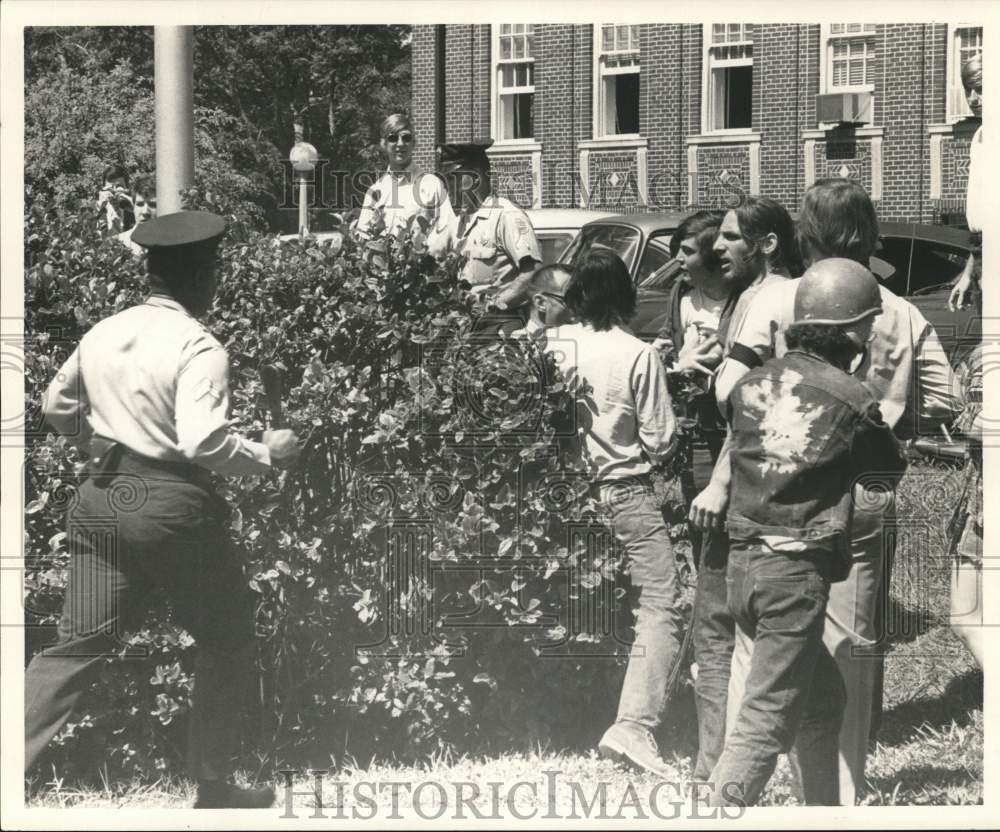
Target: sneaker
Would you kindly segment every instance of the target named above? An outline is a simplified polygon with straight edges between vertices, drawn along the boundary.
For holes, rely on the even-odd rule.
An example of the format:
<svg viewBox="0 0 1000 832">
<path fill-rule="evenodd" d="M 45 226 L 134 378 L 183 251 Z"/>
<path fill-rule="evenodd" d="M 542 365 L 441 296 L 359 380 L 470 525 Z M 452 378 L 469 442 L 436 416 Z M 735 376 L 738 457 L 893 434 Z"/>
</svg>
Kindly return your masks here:
<svg viewBox="0 0 1000 832">
<path fill-rule="evenodd" d="M 275 798 L 274 790 L 269 787 L 244 788 L 220 781 L 200 781 L 198 785 L 198 795 L 193 807 L 197 809 L 235 808 L 254 809 L 262 809 L 269 808 L 273 805 Z"/>
<path fill-rule="evenodd" d="M 598 745 L 601 756 L 620 762 L 628 763 L 640 769 L 661 776 L 668 774 L 666 765 L 662 759 L 655 739 L 649 730 L 635 723 L 619 721 L 615 723 L 605 732 Z"/>
</svg>

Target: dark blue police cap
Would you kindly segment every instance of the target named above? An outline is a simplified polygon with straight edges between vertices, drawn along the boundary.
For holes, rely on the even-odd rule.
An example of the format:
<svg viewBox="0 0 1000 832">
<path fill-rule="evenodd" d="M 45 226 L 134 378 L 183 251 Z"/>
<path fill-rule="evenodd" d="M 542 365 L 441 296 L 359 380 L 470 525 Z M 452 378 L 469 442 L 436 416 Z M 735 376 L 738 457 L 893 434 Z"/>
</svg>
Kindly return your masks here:
<svg viewBox="0 0 1000 832">
<path fill-rule="evenodd" d="M 215 243 L 226 232 L 226 224 L 223 218 L 213 213 L 202 211 L 181 211 L 152 219 L 138 226 L 131 237 L 133 242 L 151 251 L 173 249 L 189 246 L 207 246 Z"/>
<path fill-rule="evenodd" d="M 443 170 L 472 169 L 481 169 L 489 166 L 489 158 L 485 151 L 494 144 L 492 139 L 484 139 L 476 142 L 438 145 L 437 150 L 439 162 L 439 168 Z"/>
</svg>

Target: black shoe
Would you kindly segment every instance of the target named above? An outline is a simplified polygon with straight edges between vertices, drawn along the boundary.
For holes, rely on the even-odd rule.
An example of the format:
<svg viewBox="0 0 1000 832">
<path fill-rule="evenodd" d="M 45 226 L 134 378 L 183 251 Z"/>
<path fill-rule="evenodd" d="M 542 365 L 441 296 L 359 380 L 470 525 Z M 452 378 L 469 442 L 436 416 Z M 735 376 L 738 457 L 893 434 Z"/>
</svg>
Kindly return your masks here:
<svg viewBox="0 0 1000 832">
<path fill-rule="evenodd" d="M 236 808 L 253 809 L 262 809 L 269 808 L 273 805 L 275 798 L 274 790 L 269 787 L 243 788 L 221 781 L 200 781 L 198 785 L 198 795 L 193 807 L 197 809 Z"/>
</svg>

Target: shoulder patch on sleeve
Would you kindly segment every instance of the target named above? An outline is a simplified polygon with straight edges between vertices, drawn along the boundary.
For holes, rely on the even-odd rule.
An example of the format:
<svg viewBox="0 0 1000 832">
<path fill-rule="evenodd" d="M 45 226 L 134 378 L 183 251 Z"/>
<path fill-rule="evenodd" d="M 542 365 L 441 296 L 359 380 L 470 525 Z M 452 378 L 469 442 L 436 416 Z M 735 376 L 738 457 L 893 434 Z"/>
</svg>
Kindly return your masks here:
<svg viewBox="0 0 1000 832">
<path fill-rule="evenodd" d="M 193 393 L 196 401 L 200 401 L 207 396 L 217 403 L 221 401 L 223 397 L 222 391 L 211 378 L 205 377 L 194 387 Z"/>
</svg>

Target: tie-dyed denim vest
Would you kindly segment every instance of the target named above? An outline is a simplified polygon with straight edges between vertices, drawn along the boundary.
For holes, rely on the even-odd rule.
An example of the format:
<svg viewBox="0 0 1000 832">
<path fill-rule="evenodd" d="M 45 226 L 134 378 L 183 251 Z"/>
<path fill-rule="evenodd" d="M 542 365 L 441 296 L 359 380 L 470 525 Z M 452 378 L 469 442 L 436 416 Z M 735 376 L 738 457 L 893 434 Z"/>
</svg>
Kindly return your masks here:
<svg viewBox="0 0 1000 832">
<path fill-rule="evenodd" d="M 844 560 L 852 513 L 853 484 L 862 480 L 868 488 L 893 488 L 907 463 L 895 436 L 883 421 L 870 391 L 851 375 L 808 353 L 793 351 L 745 374 L 730 396 L 730 422 L 732 430 L 731 468 L 732 476 L 728 522 L 730 536 L 735 540 L 751 540 L 768 535 L 813 542 L 819 547 L 828 547 Z"/>
</svg>

